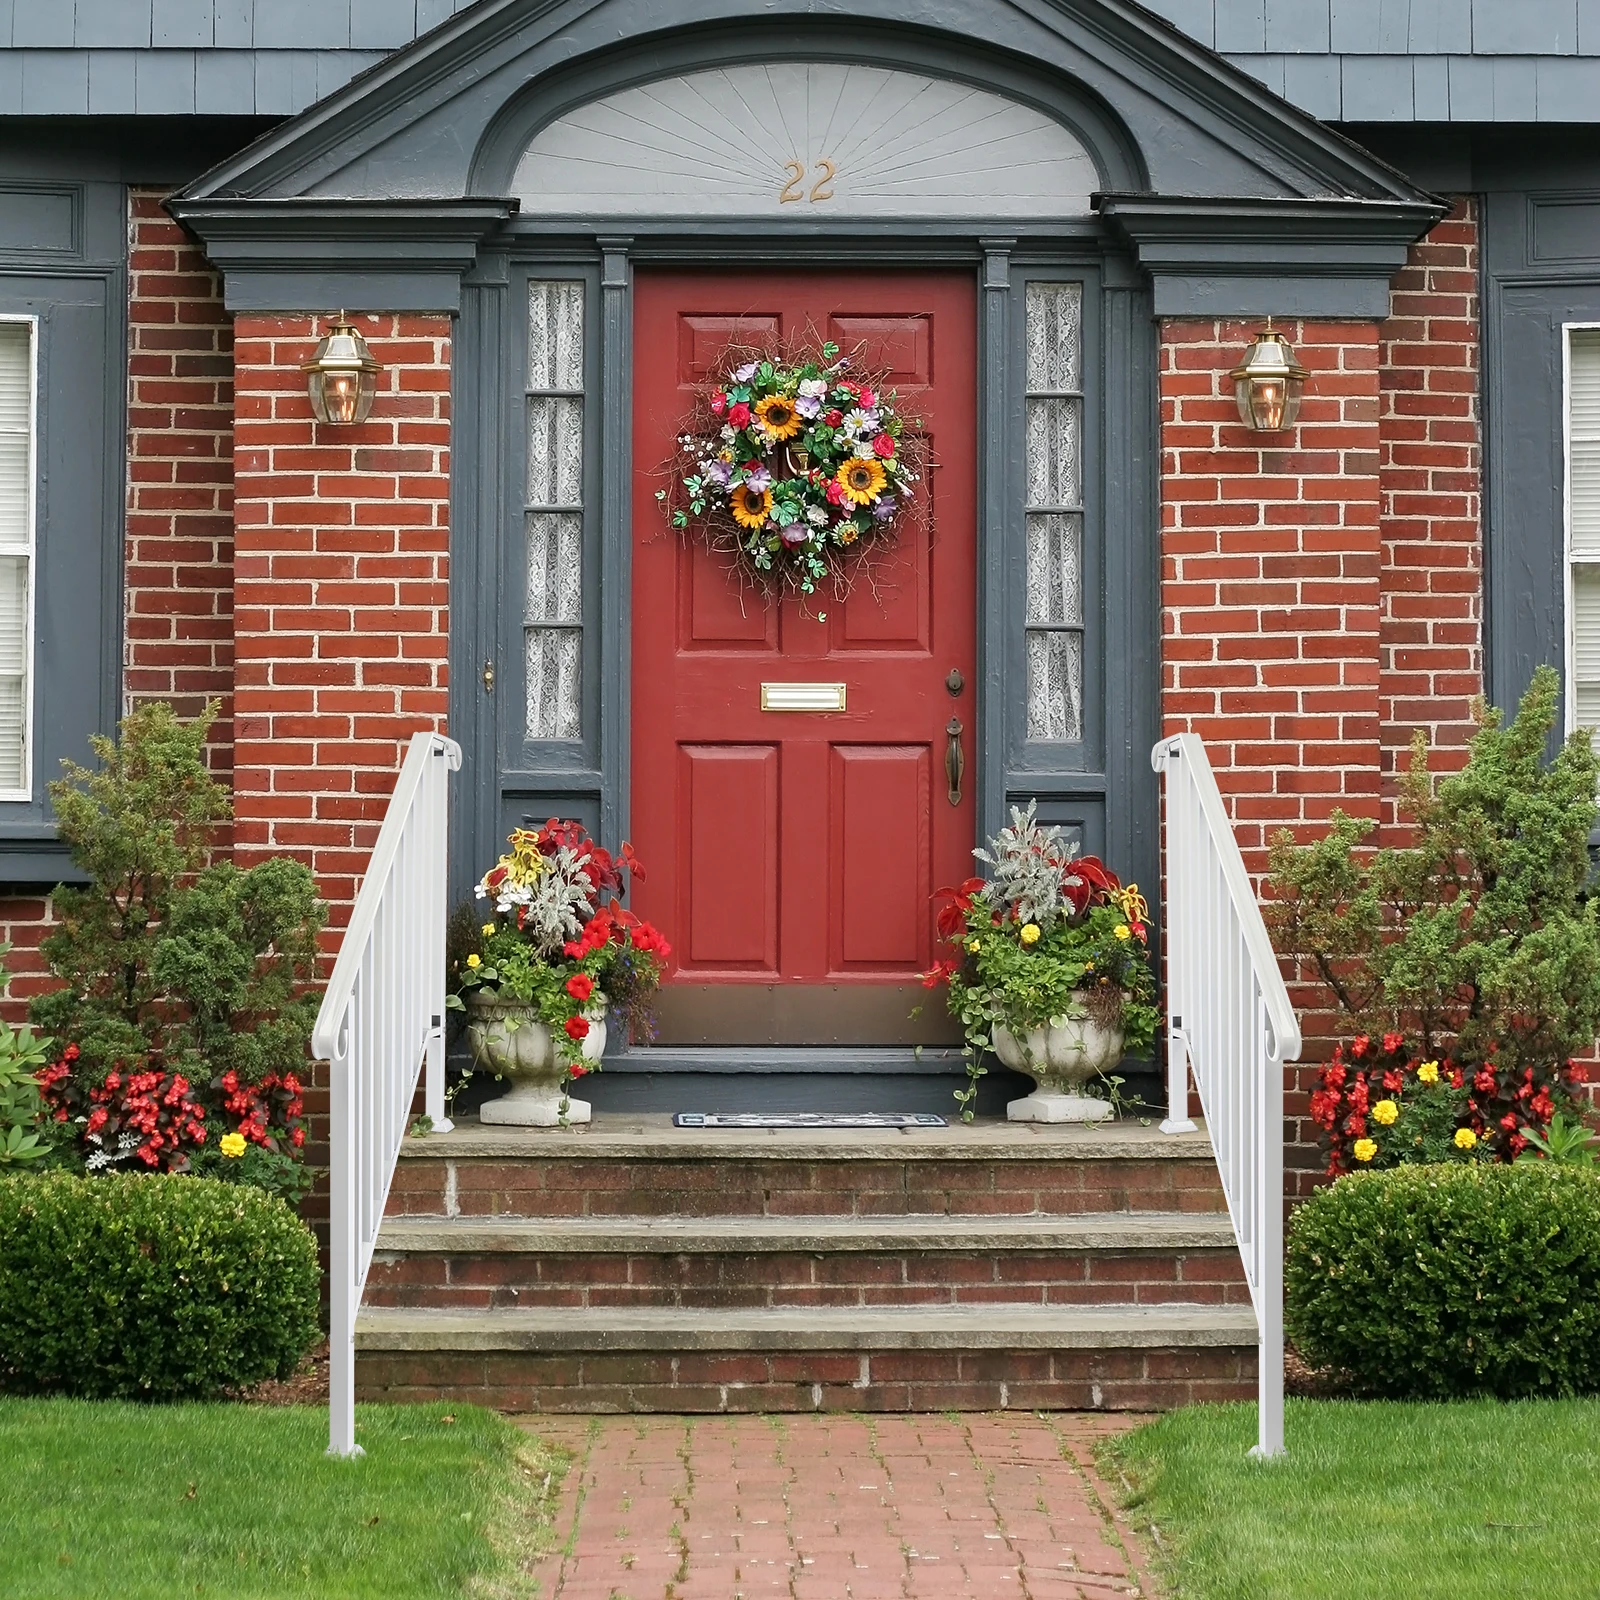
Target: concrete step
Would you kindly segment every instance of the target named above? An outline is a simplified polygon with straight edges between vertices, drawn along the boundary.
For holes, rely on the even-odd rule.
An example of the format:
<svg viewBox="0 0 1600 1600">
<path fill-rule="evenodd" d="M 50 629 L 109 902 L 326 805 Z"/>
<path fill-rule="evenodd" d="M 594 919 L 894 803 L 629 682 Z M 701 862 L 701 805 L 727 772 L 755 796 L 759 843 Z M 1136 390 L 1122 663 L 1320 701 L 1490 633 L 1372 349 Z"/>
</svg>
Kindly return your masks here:
<svg viewBox="0 0 1600 1600">
<path fill-rule="evenodd" d="M 368 1281 L 367 1304 L 445 1309 L 532 1307 L 733 1307 L 1135 1303 L 1248 1304 L 1248 1292 L 1226 1215 L 1125 1212 L 1058 1216 L 724 1217 L 702 1218 L 387 1218 L 382 1228 Z"/>
<path fill-rule="evenodd" d="M 1032 1409 L 1159 1409 L 1196 1400 L 1248 1397 L 1254 1385 L 1256 1332 L 1249 1307 L 1117 1304 L 1097 1306 L 968 1306 L 893 1308 L 477 1310 L 366 1307 L 357 1323 L 357 1384 L 362 1398 L 396 1400 L 451 1397 L 518 1411 L 614 1411 Z"/>
<path fill-rule="evenodd" d="M 1218 1213 L 1226 1208 L 1205 1132 L 1169 1136 L 1133 1122 L 1089 1127 L 988 1122 L 900 1132 L 833 1131 L 709 1132 L 676 1129 L 667 1116 L 598 1116 L 588 1127 L 546 1131 L 483 1127 L 468 1120 L 452 1132 L 405 1139 L 389 1202 L 390 1216 L 645 1217 L 975 1215 L 1059 1215 L 1090 1212 Z"/>
</svg>

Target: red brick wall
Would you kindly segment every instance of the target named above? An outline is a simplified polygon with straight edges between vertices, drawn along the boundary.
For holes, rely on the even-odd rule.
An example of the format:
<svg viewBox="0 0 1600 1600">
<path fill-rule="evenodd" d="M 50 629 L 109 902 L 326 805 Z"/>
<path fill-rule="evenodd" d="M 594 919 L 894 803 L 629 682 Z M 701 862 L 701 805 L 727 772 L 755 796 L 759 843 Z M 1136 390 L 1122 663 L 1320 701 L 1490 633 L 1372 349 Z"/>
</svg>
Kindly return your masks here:
<svg viewBox="0 0 1600 1600">
<path fill-rule="evenodd" d="M 160 191 L 132 190 L 129 197 L 128 431 L 123 662 L 125 706 L 160 697 L 192 716 L 213 696 L 224 704 L 210 747 L 212 769 L 226 781 L 232 769 L 232 327 L 222 303 L 220 279 L 194 241 L 162 208 Z M 7 965 L 16 976 L 4 1009 L 15 1020 L 44 982 L 37 947 L 50 922 L 48 898 L 38 894 L 0 900 L 0 936 L 15 946 Z"/>
<path fill-rule="evenodd" d="M 1408 264 L 1394 281 L 1391 318 L 1380 326 L 1380 476 L 1383 548 L 1380 693 L 1385 769 L 1385 823 L 1394 823 L 1394 777 L 1405 768 L 1413 730 L 1423 728 L 1437 753 L 1432 764 L 1438 772 L 1458 768 L 1472 727 L 1471 700 L 1483 691 L 1480 384 L 1477 202 L 1457 201 L 1450 215 L 1411 251 Z"/>
<path fill-rule="evenodd" d="M 1163 326 L 1161 355 L 1163 724 L 1167 731 L 1194 731 L 1205 739 L 1252 874 L 1264 870 L 1266 841 L 1282 826 L 1308 834 L 1336 808 L 1375 816 L 1378 798 L 1380 569 L 1378 339 L 1373 323 L 1285 324 L 1285 331 L 1310 376 L 1297 429 L 1282 435 L 1253 434 L 1240 423 L 1228 378 L 1254 328 L 1243 323 L 1169 322 Z"/>
<path fill-rule="evenodd" d="M 1438 770 L 1458 765 L 1482 678 L 1482 642 L 1477 225 L 1474 205 L 1464 200 L 1417 246 L 1394 284 L 1391 317 L 1380 324 L 1288 325 L 1287 333 L 1311 374 L 1298 428 L 1281 439 L 1252 435 L 1239 424 L 1226 376 L 1252 330 L 1245 324 L 1168 323 L 1162 337 L 1164 725 L 1205 737 L 1250 870 L 1262 871 L 1265 845 L 1280 826 L 1310 838 L 1336 807 L 1394 824 L 1394 781 L 1419 726 L 1440 749 Z M 1307 1114 L 1314 1067 L 1290 1068 L 1287 1086 L 1289 1189 L 1307 1193 L 1322 1165 L 1317 1133 Z M 1295 988 L 1310 1061 L 1324 1060 L 1338 1029 L 1315 988 Z"/>
<path fill-rule="evenodd" d="M 1376 817 L 1379 803 L 1381 569 L 1379 339 L 1374 323 L 1290 324 L 1284 329 L 1310 376 L 1296 429 L 1279 436 L 1253 434 L 1240 423 L 1228 376 L 1253 331 L 1247 324 L 1169 322 L 1163 326 L 1160 381 L 1163 490 L 1163 728 L 1192 731 L 1204 738 L 1251 874 L 1264 872 L 1266 844 L 1281 827 L 1311 837 L 1336 809 Z M 1286 1090 L 1291 1191 L 1306 1187 L 1319 1160 L 1308 1117 L 1311 1070 L 1290 1068 Z"/>
<path fill-rule="evenodd" d="M 420 728 L 443 729 L 447 706 L 450 321 L 444 316 L 365 316 L 357 320 L 382 368 L 371 418 L 357 429 L 316 425 L 299 368 L 325 327 L 306 315 L 238 317 L 235 334 L 236 615 L 235 838 L 241 861 L 289 853 L 315 870 L 337 926 L 342 926 L 376 837 L 408 736 Z"/>
<path fill-rule="evenodd" d="M 232 769 L 231 701 L 233 682 L 233 361 L 231 319 L 223 306 L 220 279 L 196 244 L 162 208 L 160 193 L 135 190 L 130 197 L 129 451 L 126 554 L 125 699 L 129 705 L 154 698 L 168 701 L 188 717 L 214 697 L 224 704 L 212 741 L 212 769 L 226 780 Z"/>
</svg>

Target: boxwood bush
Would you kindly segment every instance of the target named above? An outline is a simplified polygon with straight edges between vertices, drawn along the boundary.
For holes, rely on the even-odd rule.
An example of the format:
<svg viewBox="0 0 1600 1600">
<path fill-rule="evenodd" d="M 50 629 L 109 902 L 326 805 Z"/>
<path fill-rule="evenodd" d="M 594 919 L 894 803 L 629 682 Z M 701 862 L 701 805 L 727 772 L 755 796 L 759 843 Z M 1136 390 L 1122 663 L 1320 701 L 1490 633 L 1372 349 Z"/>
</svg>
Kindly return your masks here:
<svg viewBox="0 0 1600 1600">
<path fill-rule="evenodd" d="M 251 1188 L 192 1177 L 119 1175 L 90 1178 L 49 1173 L 0 1180 L 0 1388 L 21 1392 L 160 1399 L 201 1399 L 267 1378 L 289 1376 L 318 1333 L 319 1271 L 313 1236 L 281 1200 Z"/>
<path fill-rule="evenodd" d="M 1410 1166 L 1346 1176 L 1302 1204 L 1293 1221 L 1286 1264 L 1286 1330 L 1312 1364 L 1343 1371 L 1366 1394 L 1400 1398 L 1567 1395 L 1600 1391 L 1600 1179 L 1588 1171 L 1543 1162 L 1510 1165 Z"/>
</svg>

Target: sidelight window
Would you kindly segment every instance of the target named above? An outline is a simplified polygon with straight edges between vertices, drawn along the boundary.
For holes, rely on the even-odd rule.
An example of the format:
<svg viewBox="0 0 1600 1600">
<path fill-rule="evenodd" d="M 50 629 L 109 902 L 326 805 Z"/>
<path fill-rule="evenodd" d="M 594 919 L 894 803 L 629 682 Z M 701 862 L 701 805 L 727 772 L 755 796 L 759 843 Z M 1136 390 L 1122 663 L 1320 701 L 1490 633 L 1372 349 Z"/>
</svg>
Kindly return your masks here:
<svg viewBox="0 0 1600 1600">
<path fill-rule="evenodd" d="M 524 614 L 526 706 L 526 737 L 539 740 L 575 740 L 581 736 L 582 682 L 582 575 L 584 464 L 584 340 L 585 286 L 582 281 L 536 280 L 529 283 L 527 414 L 527 477 L 525 503 L 527 587 Z"/>
<path fill-rule="evenodd" d="M 1079 283 L 1036 281 L 1026 285 L 1026 330 L 1026 737 L 1031 741 L 1082 741 L 1083 735 L 1084 621 L 1083 582 L 1083 412 L 1082 367 L 1083 291 Z"/>
</svg>

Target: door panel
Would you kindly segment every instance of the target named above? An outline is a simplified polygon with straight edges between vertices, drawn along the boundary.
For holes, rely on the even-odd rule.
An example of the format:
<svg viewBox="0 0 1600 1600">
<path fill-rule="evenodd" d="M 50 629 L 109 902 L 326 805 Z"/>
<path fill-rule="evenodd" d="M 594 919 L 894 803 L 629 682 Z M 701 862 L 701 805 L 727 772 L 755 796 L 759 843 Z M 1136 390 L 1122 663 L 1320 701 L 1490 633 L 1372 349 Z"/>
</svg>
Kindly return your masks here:
<svg viewBox="0 0 1600 1600">
<path fill-rule="evenodd" d="M 952 668 L 971 686 L 975 676 L 975 286 L 968 273 L 717 274 L 639 271 L 635 282 L 634 523 L 632 841 L 650 869 L 635 905 L 676 939 L 678 964 L 662 1007 L 662 1041 L 785 1042 L 839 1035 L 877 1043 L 928 1038 L 928 1024 L 906 1020 L 917 975 L 935 959 L 932 889 L 968 875 L 975 826 L 972 794 L 950 805 L 945 778 L 946 723 L 960 717 L 968 769 L 977 770 L 974 695 L 946 690 Z M 919 490 L 933 497 L 927 528 L 907 520 L 899 543 L 879 554 L 845 603 L 819 594 L 807 609 L 742 586 L 725 559 L 669 532 L 653 494 L 698 387 L 722 368 L 725 347 L 765 336 L 796 342 L 819 328 L 868 369 L 890 367 L 902 414 L 921 420 L 937 463 Z M 762 710 L 763 683 L 844 683 L 845 710 L 827 713 Z M 813 997 L 860 992 L 836 1017 L 821 1017 Z M 713 1019 L 719 987 L 743 996 Z"/>
<path fill-rule="evenodd" d="M 685 746 L 681 747 L 680 790 L 687 800 L 687 825 L 680 845 L 684 853 L 682 877 L 689 932 L 686 954 L 679 953 L 680 969 L 701 972 L 737 969 L 776 977 L 778 892 L 777 868 L 779 749 L 775 746 Z M 730 881 L 729 864 L 737 863 L 737 876 Z"/>
</svg>

